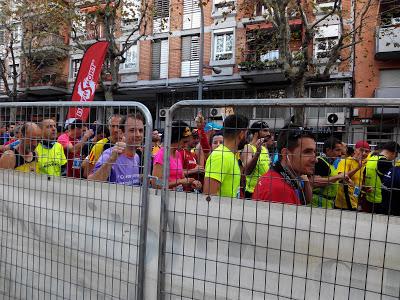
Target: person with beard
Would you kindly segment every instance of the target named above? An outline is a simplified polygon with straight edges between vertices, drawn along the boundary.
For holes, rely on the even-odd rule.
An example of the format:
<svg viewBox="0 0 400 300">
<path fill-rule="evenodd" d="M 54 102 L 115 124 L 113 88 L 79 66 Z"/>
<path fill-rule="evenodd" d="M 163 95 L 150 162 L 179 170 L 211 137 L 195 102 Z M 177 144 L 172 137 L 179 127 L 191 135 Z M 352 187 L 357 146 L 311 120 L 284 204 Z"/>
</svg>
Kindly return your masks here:
<svg viewBox="0 0 400 300">
<path fill-rule="evenodd" d="M 157 129 L 154 129 L 152 133 L 152 157 L 154 157 L 158 152 L 161 148 L 162 147 L 161 142 L 161 135 Z"/>
<path fill-rule="evenodd" d="M 0 168 L 7 169 L 13 169 L 24 172 L 33 172 L 37 173 L 37 156 L 34 150 L 36 148 L 38 140 L 40 140 L 41 136 L 41 131 L 38 125 L 31 122 L 27 122 L 22 126 L 21 131 L 22 137 L 18 146 L 13 149 L 7 151 L 1 156 L 0 161 Z"/>
<path fill-rule="evenodd" d="M 203 192 L 208 195 L 218 195 L 223 197 L 240 198 L 240 189 L 241 173 L 237 155 L 238 151 L 242 150 L 246 142 L 246 138 L 249 122 L 245 116 L 239 115 L 230 115 L 224 120 L 223 127 L 223 132 L 224 142 L 213 151 L 211 153 L 206 162 L 205 171 L 204 187 Z"/>
<path fill-rule="evenodd" d="M 38 156 L 38 173 L 43 174 L 55 176 L 61 176 L 61 169 L 67 162 L 63 147 L 60 143 L 56 142 L 57 138 L 57 127 L 55 121 L 52 119 L 44 119 L 40 124 L 42 132 L 42 141 L 38 145 L 35 150 Z"/>
<path fill-rule="evenodd" d="M 82 163 L 83 175 L 85 178 L 92 173 L 94 167 L 101 155 L 104 151 L 114 146 L 118 140 L 119 136 L 121 133 L 120 125 L 121 117 L 119 114 L 114 114 L 109 118 L 107 124 L 109 129 L 103 129 L 101 125 L 96 127 L 97 133 L 101 133 L 101 135 L 105 135 L 106 137 L 103 136 L 101 139 L 96 142 L 90 150 L 89 154 Z"/>
<path fill-rule="evenodd" d="M 334 161 L 341 157 L 343 149 L 342 142 L 333 136 L 324 141 L 323 152 L 317 158 L 313 180 L 313 200 L 312 205 L 316 207 L 333 208 L 340 180 L 348 180 L 351 175 L 345 174 L 338 175 L 337 168 L 334 167 Z"/>
<path fill-rule="evenodd" d="M 253 196 L 254 200 L 268 201 L 299 205 L 305 205 L 311 202 L 312 198 L 312 187 L 308 177 L 314 174 L 314 168 L 316 161 L 316 144 L 314 135 L 309 131 L 298 125 L 291 124 L 282 128 L 278 138 L 277 149 L 278 147 L 278 161 L 269 169 L 267 173 L 260 177 L 254 191 Z"/>
</svg>

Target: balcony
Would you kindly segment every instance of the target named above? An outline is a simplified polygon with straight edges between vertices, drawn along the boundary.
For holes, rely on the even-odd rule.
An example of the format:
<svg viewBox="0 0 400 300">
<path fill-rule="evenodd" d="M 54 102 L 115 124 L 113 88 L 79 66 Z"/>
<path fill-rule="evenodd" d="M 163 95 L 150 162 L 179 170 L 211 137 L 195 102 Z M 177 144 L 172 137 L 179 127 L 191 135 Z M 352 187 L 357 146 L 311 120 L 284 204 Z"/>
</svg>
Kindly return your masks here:
<svg viewBox="0 0 400 300">
<path fill-rule="evenodd" d="M 50 96 L 63 95 L 68 92 L 67 86 L 68 76 L 55 73 L 50 73 L 48 74 L 41 74 L 37 76 L 30 77 L 30 83 L 26 82 L 29 80 L 25 77 L 22 77 L 21 80 L 20 87 L 30 94 L 44 96 Z"/>
<path fill-rule="evenodd" d="M 63 36 L 56 34 L 49 33 L 44 36 L 36 37 L 32 40 L 32 49 L 33 59 L 40 61 L 44 59 L 47 60 L 55 60 L 66 57 L 68 54 L 68 47 Z"/>
<path fill-rule="evenodd" d="M 375 58 L 378 60 L 383 60 L 400 59 L 400 26 L 396 25 L 392 26 L 379 27 L 377 28 L 376 39 L 376 49 Z"/>
<path fill-rule="evenodd" d="M 270 51 L 264 54 L 261 54 L 256 51 L 251 50 L 247 50 L 242 53 L 242 60 L 239 66 L 240 71 L 239 73 L 244 80 L 250 83 L 278 82 L 281 82 L 286 80 L 281 68 L 278 67 L 277 62 L 279 58 L 279 50 L 274 50 Z"/>
</svg>

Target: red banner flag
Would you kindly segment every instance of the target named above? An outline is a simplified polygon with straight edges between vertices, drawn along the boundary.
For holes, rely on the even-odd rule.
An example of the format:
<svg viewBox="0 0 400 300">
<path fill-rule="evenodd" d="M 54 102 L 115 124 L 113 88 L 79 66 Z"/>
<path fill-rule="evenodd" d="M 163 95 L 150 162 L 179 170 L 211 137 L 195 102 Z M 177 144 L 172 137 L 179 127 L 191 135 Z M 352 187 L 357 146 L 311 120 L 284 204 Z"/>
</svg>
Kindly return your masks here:
<svg viewBox="0 0 400 300">
<path fill-rule="evenodd" d="M 101 41 L 95 43 L 87 49 L 83 57 L 81 64 L 75 83 L 71 101 L 77 101 L 82 102 L 93 101 L 98 81 L 109 43 L 105 41 Z M 87 119 L 91 108 L 75 107 L 70 107 L 67 118 L 74 118 L 81 119 L 84 123 Z"/>
</svg>

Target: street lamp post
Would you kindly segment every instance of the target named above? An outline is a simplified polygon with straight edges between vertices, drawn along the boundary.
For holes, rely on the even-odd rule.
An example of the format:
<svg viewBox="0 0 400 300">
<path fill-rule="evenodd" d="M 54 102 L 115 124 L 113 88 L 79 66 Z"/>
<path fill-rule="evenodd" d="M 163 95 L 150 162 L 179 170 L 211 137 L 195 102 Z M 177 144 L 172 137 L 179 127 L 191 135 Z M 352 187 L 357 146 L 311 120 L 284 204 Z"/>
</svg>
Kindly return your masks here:
<svg viewBox="0 0 400 300">
<path fill-rule="evenodd" d="M 203 71 L 204 65 L 203 61 L 204 57 L 204 15 L 203 4 L 202 0 L 197 0 L 199 1 L 200 15 L 200 42 L 199 57 L 198 88 L 198 100 L 202 100 L 203 96 Z"/>
</svg>

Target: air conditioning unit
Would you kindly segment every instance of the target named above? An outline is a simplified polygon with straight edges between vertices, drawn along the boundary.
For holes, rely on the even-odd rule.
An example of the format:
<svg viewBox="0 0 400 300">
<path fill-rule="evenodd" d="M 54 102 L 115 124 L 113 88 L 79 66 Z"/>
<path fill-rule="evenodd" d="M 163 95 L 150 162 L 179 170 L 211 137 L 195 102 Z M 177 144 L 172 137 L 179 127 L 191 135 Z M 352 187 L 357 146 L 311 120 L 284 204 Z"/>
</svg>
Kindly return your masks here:
<svg viewBox="0 0 400 300">
<path fill-rule="evenodd" d="M 159 117 L 161 118 L 165 118 L 168 112 L 168 109 L 170 108 L 163 108 L 159 109 Z"/>
<path fill-rule="evenodd" d="M 335 1 L 332 1 L 330 2 L 316 3 L 315 8 L 316 12 L 319 13 L 323 12 L 327 12 L 331 11 L 334 7 L 335 3 Z"/>
<path fill-rule="evenodd" d="M 211 108 L 209 112 L 210 117 L 216 118 L 218 117 L 222 117 L 222 115 L 223 109 L 221 108 Z"/>
<path fill-rule="evenodd" d="M 399 25 L 400 23 L 400 17 L 393 17 L 391 20 L 391 24 L 394 25 Z"/>
<path fill-rule="evenodd" d="M 343 112 L 338 112 L 334 113 L 327 113 L 326 118 L 326 124 L 329 125 L 336 125 L 334 126 L 340 125 L 344 125 L 345 123 L 345 113 Z"/>
</svg>

